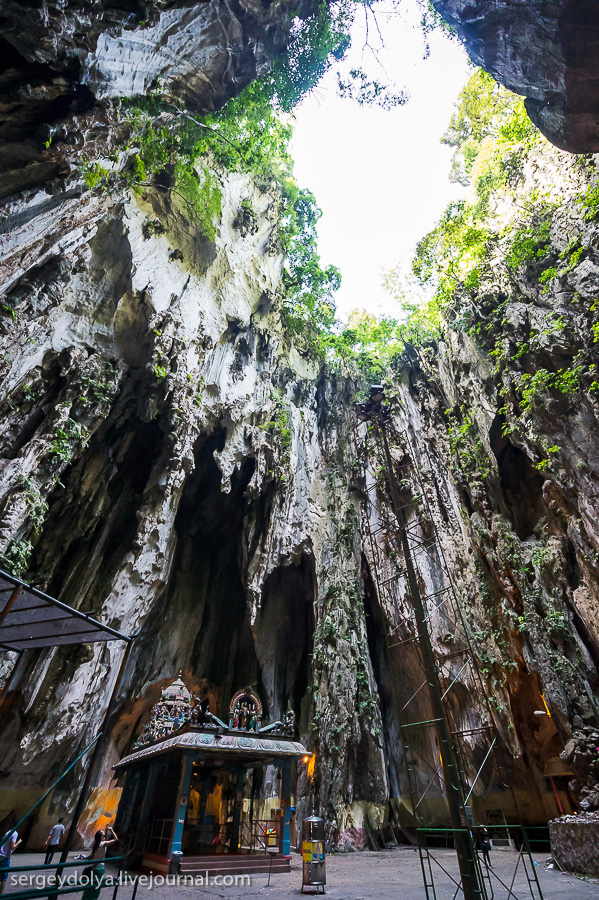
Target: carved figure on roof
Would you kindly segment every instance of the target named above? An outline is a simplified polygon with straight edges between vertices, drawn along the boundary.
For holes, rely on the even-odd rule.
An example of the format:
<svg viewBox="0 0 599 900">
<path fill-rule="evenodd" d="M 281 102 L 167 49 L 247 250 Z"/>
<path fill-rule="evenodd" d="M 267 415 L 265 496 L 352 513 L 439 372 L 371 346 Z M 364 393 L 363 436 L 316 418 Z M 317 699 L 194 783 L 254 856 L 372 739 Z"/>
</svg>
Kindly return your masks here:
<svg viewBox="0 0 599 900">
<path fill-rule="evenodd" d="M 177 731 L 189 720 L 192 710 L 191 694 L 179 676 L 174 682 L 162 691 L 161 700 L 152 709 L 150 718 L 143 731 L 134 745 L 134 749 L 138 749 L 157 740 L 161 739 Z"/>
<path fill-rule="evenodd" d="M 295 731 L 295 714 L 293 710 L 289 710 L 285 716 L 285 720 L 279 720 L 274 722 L 269 725 L 259 729 L 260 733 L 268 733 L 294 735 Z"/>
<path fill-rule="evenodd" d="M 205 700 L 201 701 L 194 695 L 195 704 L 191 713 L 191 724 L 194 726 L 202 726 L 208 723 L 210 715 L 209 700 L 207 697 Z"/>
<path fill-rule="evenodd" d="M 231 701 L 229 712 L 229 728 L 250 731 L 258 731 L 262 716 L 262 705 L 256 692 L 249 686 L 235 694 Z"/>
</svg>

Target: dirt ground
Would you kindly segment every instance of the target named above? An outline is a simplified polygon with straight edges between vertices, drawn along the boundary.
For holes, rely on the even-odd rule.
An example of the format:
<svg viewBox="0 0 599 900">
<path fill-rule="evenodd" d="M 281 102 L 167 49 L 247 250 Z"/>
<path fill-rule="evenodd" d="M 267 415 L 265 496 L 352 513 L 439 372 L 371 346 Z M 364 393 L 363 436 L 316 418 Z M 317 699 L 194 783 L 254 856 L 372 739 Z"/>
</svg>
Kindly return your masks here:
<svg viewBox="0 0 599 900">
<path fill-rule="evenodd" d="M 329 855 L 326 860 L 327 872 L 326 896 L 332 900 L 426 900 L 418 852 L 409 846 L 387 851 Z M 227 900 L 281 900 L 300 895 L 302 878 L 301 857 L 294 855 L 290 874 L 272 874 L 270 886 L 266 875 L 252 875 L 250 885 L 231 887 L 215 884 L 209 886 L 149 884 L 147 879 L 138 889 L 136 900 L 181 900 L 202 896 Z M 581 878 L 545 867 L 546 855 L 535 854 L 536 872 L 544 900 L 599 900 L 599 881 Z M 540 900 L 538 890 L 532 895 L 520 865 L 512 885 L 517 854 L 507 850 L 494 850 L 491 857 L 494 871 L 503 884 L 494 876 L 491 881 L 495 900 Z M 455 886 L 441 868 L 455 877 L 457 870 L 453 851 L 442 849 L 435 852 L 435 878 L 436 900 L 453 900 Z M 43 864 L 43 856 L 39 854 L 17 854 L 13 859 L 13 866 Z M 132 900 L 132 886 L 127 884 L 119 887 L 116 900 Z M 17 873 L 13 873 L 5 891 L 24 890 L 25 886 L 14 883 Z M 101 900 L 114 900 L 112 888 L 102 891 Z M 79 897 L 78 893 L 66 894 L 66 899 Z"/>
</svg>

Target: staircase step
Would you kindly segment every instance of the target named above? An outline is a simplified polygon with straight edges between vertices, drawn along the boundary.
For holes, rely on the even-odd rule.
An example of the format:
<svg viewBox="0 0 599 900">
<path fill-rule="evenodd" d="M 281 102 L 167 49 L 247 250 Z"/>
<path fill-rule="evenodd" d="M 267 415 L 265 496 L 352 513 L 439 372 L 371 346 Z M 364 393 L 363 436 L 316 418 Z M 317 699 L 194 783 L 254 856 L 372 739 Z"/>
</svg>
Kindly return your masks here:
<svg viewBox="0 0 599 900">
<path fill-rule="evenodd" d="M 187 870 L 181 873 L 181 877 L 199 875 L 204 875 L 207 871 L 208 876 L 241 875 L 268 875 L 270 871 L 273 875 L 286 873 L 290 873 L 290 867 L 276 867 L 273 865 L 272 871 L 267 868 L 248 866 L 242 869 L 236 868 L 225 868 L 213 870 L 200 869 L 196 870 Z"/>
<path fill-rule="evenodd" d="M 189 872 L 219 872 L 225 869 L 244 873 L 250 866 L 256 870 L 271 871 L 282 870 L 287 871 L 291 865 L 291 856 L 252 856 L 248 855 L 238 856 L 224 855 L 216 856 L 184 857 L 179 864 L 180 873 Z"/>
<path fill-rule="evenodd" d="M 290 872 L 291 857 L 276 856 L 271 859 L 269 856 L 251 856 L 247 855 L 238 857 L 224 855 L 219 857 L 188 858 L 181 860 L 180 867 L 181 875 L 201 874 L 206 872 L 217 875 L 232 874 L 256 874 L 272 872 Z"/>
</svg>

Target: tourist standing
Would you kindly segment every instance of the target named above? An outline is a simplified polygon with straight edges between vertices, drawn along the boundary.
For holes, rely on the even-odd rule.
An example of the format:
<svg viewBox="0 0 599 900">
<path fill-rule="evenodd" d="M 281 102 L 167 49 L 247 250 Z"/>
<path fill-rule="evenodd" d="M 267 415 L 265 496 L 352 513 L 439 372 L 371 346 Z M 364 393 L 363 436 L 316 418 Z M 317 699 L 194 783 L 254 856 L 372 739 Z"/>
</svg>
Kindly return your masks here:
<svg viewBox="0 0 599 900">
<path fill-rule="evenodd" d="M 93 864 L 85 868 L 82 873 L 82 882 L 86 881 L 89 886 L 83 893 L 82 900 L 89 900 L 93 897 L 98 895 L 93 893 L 102 883 L 105 871 L 104 862 L 103 862 L 106 857 L 106 848 L 116 843 L 118 839 L 114 831 L 111 826 L 107 826 L 105 831 L 99 830 L 95 833 L 90 855 L 85 858 L 88 860 L 96 860 Z"/>
<path fill-rule="evenodd" d="M 19 838 L 16 831 L 9 831 L 1 838 L 0 851 L 0 894 L 3 893 L 8 877 L 11 859 L 12 854 L 22 842 Z"/>
<path fill-rule="evenodd" d="M 65 827 L 63 824 L 64 818 L 60 816 L 52 828 L 46 842 L 46 848 L 45 865 L 51 864 L 54 855 L 57 851 L 65 831 Z"/>
<path fill-rule="evenodd" d="M 482 830 L 480 844 L 483 856 L 483 859 L 487 867 L 492 867 L 492 862 L 491 864 L 490 857 L 491 843 L 489 833 L 487 829 L 483 828 Z"/>
</svg>

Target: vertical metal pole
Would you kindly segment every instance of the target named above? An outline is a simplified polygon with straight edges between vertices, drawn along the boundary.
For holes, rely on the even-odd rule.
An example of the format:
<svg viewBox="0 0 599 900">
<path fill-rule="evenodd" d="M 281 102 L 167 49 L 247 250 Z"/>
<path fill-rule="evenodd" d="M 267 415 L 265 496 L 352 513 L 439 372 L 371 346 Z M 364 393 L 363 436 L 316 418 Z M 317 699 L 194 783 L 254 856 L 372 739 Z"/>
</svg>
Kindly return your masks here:
<svg viewBox="0 0 599 900">
<path fill-rule="evenodd" d="M 250 851 L 253 851 L 254 847 L 254 805 L 257 782 L 257 772 L 256 767 L 252 767 L 252 775 L 249 813 L 250 827 Z"/>
<path fill-rule="evenodd" d="M 244 777 L 245 773 L 244 769 L 241 767 L 237 769 L 235 800 L 231 832 L 231 852 L 237 853 L 239 848 L 239 837 L 243 798 Z"/>
<path fill-rule="evenodd" d="M 290 834 L 291 812 L 291 760 L 284 760 L 282 766 L 282 809 L 283 813 L 282 820 L 281 851 L 283 855 L 290 856 Z"/>
<path fill-rule="evenodd" d="M 21 592 L 21 586 L 16 586 L 10 595 L 5 605 L 0 613 L 0 626 L 2 626 L 8 615 L 12 609 Z"/>
<path fill-rule="evenodd" d="M 410 595 L 416 620 L 425 673 L 427 678 L 440 748 L 442 769 L 462 884 L 464 900 L 486 900 L 486 892 L 479 882 L 472 836 L 466 827 L 460 778 L 450 731 L 446 717 L 434 654 L 426 622 L 426 617 L 411 554 L 404 516 L 384 422 L 380 420 L 377 424 L 382 441 L 388 472 L 393 509 L 399 525 L 399 534 L 403 552 Z"/>
<path fill-rule="evenodd" d="M 133 639 L 130 639 L 127 644 L 109 702 L 104 714 L 99 737 L 92 753 L 79 795 L 60 860 L 60 864 L 66 862 L 68 857 L 87 798 L 87 793 L 98 761 L 104 746 L 104 740 L 106 736 L 108 722 L 113 710 L 115 700 L 125 669 Z M 57 876 L 60 876 L 62 870 L 57 870 Z"/>
<path fill-rule="evenodd" d="M 181 775 L 178 791 L 171 841 L 171 845 L 167 854 L 170 859 L 174 851 L 180 852 L 182 847 L 182 840 L 188 804 L 189 792 L 193 771 L 193 757 L 188 753 L 183 756 Z"/>
</svg>

